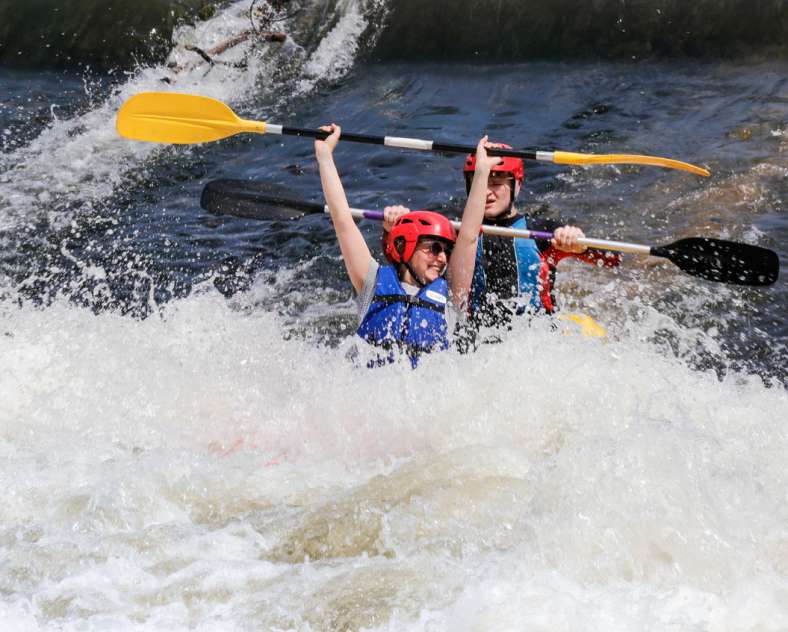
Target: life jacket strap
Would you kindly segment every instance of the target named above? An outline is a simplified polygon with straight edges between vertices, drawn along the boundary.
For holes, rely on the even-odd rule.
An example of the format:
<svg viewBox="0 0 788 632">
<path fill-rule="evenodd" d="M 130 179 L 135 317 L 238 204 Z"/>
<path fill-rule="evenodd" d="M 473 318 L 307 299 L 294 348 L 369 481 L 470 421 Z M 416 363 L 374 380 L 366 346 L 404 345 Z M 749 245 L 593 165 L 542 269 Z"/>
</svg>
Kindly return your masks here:
<svg viewBox="0 0 788 632">
<path fill-rule="evenodd" d="M 415 307 L 430 309 L 439 313 L 445 313 L 445 305 L 439 305 L 422 299 L 416 296 L 405 295 L 401 294 L 377 294 L 373 296 L 372 303 L 379 302 L 386 304 L 403 303 L 407 304 L 408 308 Z"/>
</svg>

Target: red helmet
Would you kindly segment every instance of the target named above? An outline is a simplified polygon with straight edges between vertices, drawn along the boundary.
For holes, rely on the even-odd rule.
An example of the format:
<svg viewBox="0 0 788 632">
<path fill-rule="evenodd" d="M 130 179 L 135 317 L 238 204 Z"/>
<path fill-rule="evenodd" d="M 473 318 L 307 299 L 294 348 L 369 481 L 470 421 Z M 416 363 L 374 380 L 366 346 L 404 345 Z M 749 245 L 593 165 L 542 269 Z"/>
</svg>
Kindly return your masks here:
<svg viewBox="0 0 788 632">
<path fill-rule="evenodd" d="M 456 234 L 450 221 L 444 216 L 436 212 L 422 210 L 410 212 L 398 218 L 388 235 L 385 246 L 385 257 L 393 263 L 405 263 L 409 262 L 414 253 L 418 240 L 423 237 L 432 237 L 441 239 L 454 243 L 456 239 Z"/>
<path fill-rule="evenodd" d="M 491 173 L 502 173 L 511 174 L 516 182 L 522 183 L 524 179 L 524 161 L 519 158 L 505 156 L 501 158 L 501 163 L 492 167 Z M 470 186 L 471 174 L 475 173 L 476 163 L 476 158 L 475 154 L 469 154 L 466 158 L 464 165 L 463 171 L 465 175 L 467 187 L 470 191 Z M 501 144 L 502 148 L 512 149 L 511 145 Z"/>
</svg>

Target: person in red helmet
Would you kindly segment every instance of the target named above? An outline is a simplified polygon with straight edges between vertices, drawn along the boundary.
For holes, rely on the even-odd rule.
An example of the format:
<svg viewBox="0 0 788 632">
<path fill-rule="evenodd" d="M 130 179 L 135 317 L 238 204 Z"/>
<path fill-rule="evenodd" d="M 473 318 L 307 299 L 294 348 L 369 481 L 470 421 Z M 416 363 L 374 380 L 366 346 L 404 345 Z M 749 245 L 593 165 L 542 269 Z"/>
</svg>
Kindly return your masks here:
<svg viewBox="0 0 788 632">
<path fill-rule="evenodd" d="M 499 163 L 500 159 L 486 155 L 487 138 L 482 138 L 477 146 L 476 173 L 473 177 L 459 232 L 455 233 L 453 226 L 443 215 L 428 211 L 417 211 L 400 214 L 390 226 L 383 251 L 390 265 L 381 266 L 374 260 L 364 238 L 353 219 L 332 155 L 342 134 L 339 125 L 320 128 L 331 133 L 325 140 L 315 140 L 315 149 L 324 193 L 350 281 L 355 292 L 360 322 L 357 334 L 379 350 L 369 366 L 382 365 L 393 361 L 403 352 L 415 368 L 421 355 L 430 351 L 447 349 L 449 345 L 449 324 L 447 317 L 453 310 L 462 315 L 467 309 L 476 258 L 477 242 L 483 216 L 486 184 L 490 169 Z M 385 214 L 391 220 L 391 208 Z"/>
<path fill-rule="evenodd" d="M 499 164 L 492 167 L 488 178 L 484 214 L 485 223 L 502 226 L 554 233 L 553 240 L 507 239 L 489 236 L 480 238 L 477 249 L 475 270 L 470 299 L 471 325 L 468 330 L 473 341 L 479 327 L 508 327 L 514 315 L 543 313 L 552 314 L 557 309 L 553 290 L 558 263 L 565 258 L 575 258 L 591 264 L 611 267 L 619 265 L 620 255 L 586 247 L 576 241 L 585 235 L 580 228 L 565 222 L 540 216 L 540 212 L 520 212 L 516 206 L 516 200 L 526 175 L 522 158 L 504 157 Z M 476 174 L 478 161 L 475 155 L 468 155 L 463 168 L 467 192 Z M 511 148 L 503 143 L 492 146 Z"/>
</svg>

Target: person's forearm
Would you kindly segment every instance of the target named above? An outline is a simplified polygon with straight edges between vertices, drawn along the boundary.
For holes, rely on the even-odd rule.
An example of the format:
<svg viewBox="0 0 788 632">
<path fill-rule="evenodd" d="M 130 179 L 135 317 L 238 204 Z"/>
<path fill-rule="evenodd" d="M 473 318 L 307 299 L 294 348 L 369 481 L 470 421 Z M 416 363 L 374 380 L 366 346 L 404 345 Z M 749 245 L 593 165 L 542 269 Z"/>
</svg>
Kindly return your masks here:
<svg viewBox="0 0 788 632">
<path fill-rule="evenodd" d="M 371 261 L 371 254 L 361 233 L 352 216 L 341 181 L 331 154 L 324 156 L 318 156 L 318 163 L 324 195 L 332 220 L 342 256 L 351 282 L 356 292 L 360 292 Z"/>
<path fill-rule="evenodd" d="M 322 187 L 331 218 L 337 232 L 346 231 L 351 227 L 355 229 L 355 225 L 337 169 L 332 156 L 318 158 L 318 163 Z"/>
<path fill-rule="evenodd" d="M 484 210 L 486 198 L 488 172 L 490 171 L 477 168 L 468 197 L 462 218 L 461 226 L 458 235 L 458 243 L 472 244 L 475 259 L 475 249 L 477 240 L 480 233 L 484 217 Z"/>
<path fill-rule="evenodd" d="M 476 256 L 477 242 L 484 216 L 488 170 L 477 167 L 462 218 L 461 224 L 449 266 L 449 279 L 453 302 L 461 311 L 466 308 L 472 281 Z"/>
</svg>

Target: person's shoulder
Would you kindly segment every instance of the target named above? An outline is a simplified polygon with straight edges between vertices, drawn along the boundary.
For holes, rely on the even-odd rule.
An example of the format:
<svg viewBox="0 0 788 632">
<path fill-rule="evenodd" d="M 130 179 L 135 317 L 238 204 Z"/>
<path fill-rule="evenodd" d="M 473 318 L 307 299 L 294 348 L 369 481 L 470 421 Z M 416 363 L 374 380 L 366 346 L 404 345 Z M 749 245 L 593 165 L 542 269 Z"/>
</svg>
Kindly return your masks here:
<svg viewBox="0 0 788 632">
<path fill-rule="evenodd" d="M 381 267 L 379 263 L 374 258 L 370 258 L 369 267 L 366 274 L 362 288 L 358 295 L 362 296 L 370 291 L 370 288 L 374 289 L 379 271 Z"/>
<path fill-rule="evenodd" d="M 374 283 L 375 280 L 381 268 L 386 267 L 382 265 L 374 258 L 370 258 L 370 262 L 366 278 Z"/>
<path fill-rule="evenodd" d="M 355 297 L 357 312 L 359 319 L 363 319 L 369 308 L 372 302 L 375 292 L 378 274 L 381 267 L 379 263 L 373 258 L 371 258 L 368 270 L 361 289 Z"/>
</svg>

